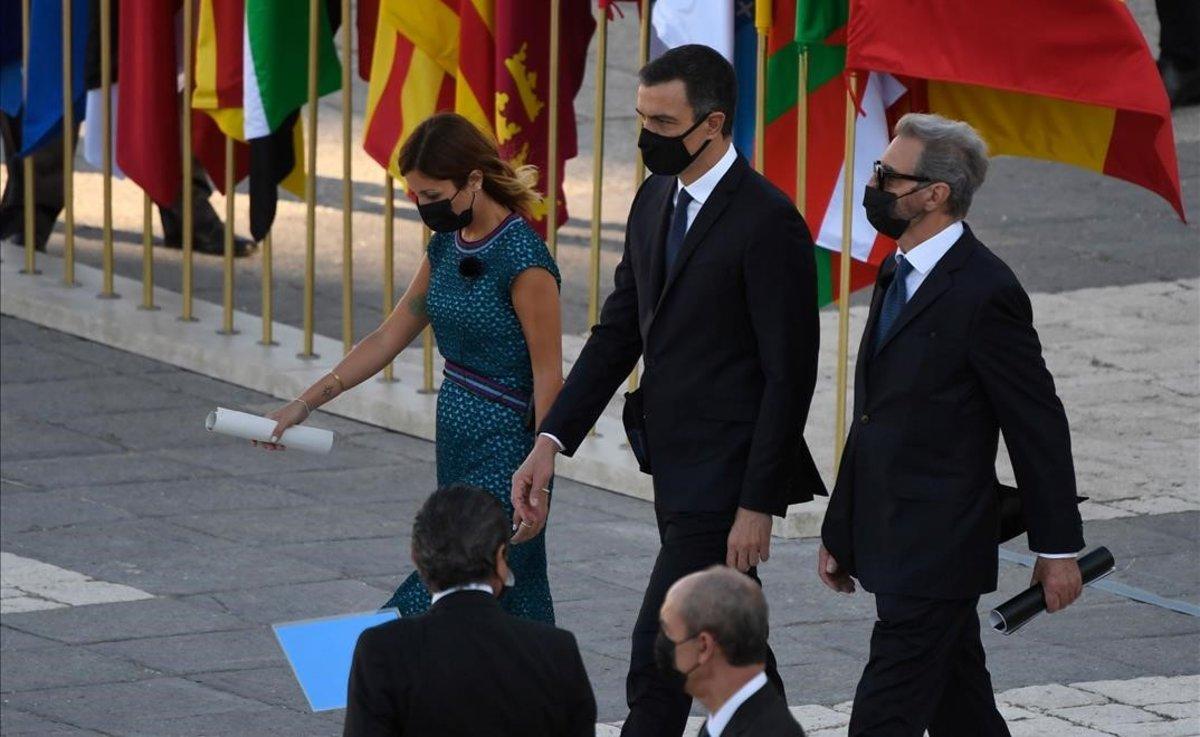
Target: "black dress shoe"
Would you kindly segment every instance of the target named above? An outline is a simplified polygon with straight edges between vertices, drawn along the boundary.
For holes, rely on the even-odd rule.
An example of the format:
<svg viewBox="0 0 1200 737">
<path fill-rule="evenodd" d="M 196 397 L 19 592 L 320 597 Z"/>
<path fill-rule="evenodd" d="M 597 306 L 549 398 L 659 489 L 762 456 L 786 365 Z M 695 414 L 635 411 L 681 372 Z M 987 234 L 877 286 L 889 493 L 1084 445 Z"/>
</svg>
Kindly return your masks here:
<svg viewBox="0 0 1200 737">
<path fill-rule="evenodd" d="M 1172 108 L 1184 107 L 1200 103 L 1200 68 L 1185 70 L 1169 59 L 1159 58 L 1157 65 Z"/>
<path fill-rule="evenodd" d="M 193 248 L 194 252 L 212 255 L 224 255 L 224 241 L 223 234 L 215 238 L 210 235 L 202 236 L 198 234 L 193 241 Z M 234 257 L 239 258 L 248 256 L 255 252 L 257 247 L 254 242 L 246 238 L 234 235 Z M 178 234 L 169 234 L 164 238 L 163 245 L 168 248 L 182 249 L 182 237 Z"/>
</svg>

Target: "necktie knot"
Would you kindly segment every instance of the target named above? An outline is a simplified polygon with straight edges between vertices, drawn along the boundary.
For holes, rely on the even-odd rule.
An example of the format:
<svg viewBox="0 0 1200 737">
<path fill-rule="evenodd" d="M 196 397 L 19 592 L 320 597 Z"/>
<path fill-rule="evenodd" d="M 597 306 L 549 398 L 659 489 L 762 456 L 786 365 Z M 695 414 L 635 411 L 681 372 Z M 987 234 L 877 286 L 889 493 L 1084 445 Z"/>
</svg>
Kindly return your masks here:
<svg viewBox="0 0 1200 737">
<path fill-rule="evenodd" d="M 897 262 L 896 275 L 896 279 L 906 279 L 908 275 L 910 275 L 914 269 L 914 267 L 911 262 L 906 259 L 903 254 L 898 254 L 896 258 Z"/>
<path fill-rule="evenodd" d="M 680 188 L 678 195 L 676 207 L 686 209 L 694 199 L 686 189 L 687 188 Z"/>
</svg>

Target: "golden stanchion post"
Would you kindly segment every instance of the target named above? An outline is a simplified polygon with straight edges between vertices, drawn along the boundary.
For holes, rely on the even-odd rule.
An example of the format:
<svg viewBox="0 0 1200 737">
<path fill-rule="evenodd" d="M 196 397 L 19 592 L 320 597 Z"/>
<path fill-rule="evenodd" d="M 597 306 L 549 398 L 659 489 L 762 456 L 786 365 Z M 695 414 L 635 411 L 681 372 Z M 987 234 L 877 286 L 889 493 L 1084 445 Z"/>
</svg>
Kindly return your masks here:
<svg viewBox="0 0 1200 737">
<path fill-rule="evenodd" d="M 343 55 L 342 74 L 342 133 L 343 155 L 343 181 L 342 204 L 343 226 L 342 323 L 344 355 L 353 348 L 354 337 L 353 312 L 353 278 L 352 223 L 353 189 L 351 157 L 352 115 L 351 61 L 351 31 L 350 2 L 343 0 L 341 4 L 341 26 Z"/>
<path fill-rule="evenodd" d="M 234 329 L 234 229 L 236 185 L 235 174 L 236 163 L 235 158 L 235 140 L 228 134 L 225 138 L 225 177 L 224 181 L 225 195 L 225 220 L 223 236 L 223 298 L 222 302 L 223 312 L 222 328 L 217 333 L 225 335 L 233 335 L 239 332 Z"/>
<path fill-rule="evenodd" d="M 651 8 L 651 0 L 640 0 L 639 64 L 644 67 L 648 63 Z M 645 177 L 645 166 L 639 149 L 635 155 L 635 185 L 639 188 Z M 628 379 L 628 391 L 634 391 L 639 387 L 639 368 L 635 365 Z M 641 130 L 640 120 L 637 127 L 639 135 Z"/>
<path fill-rule="evenodd" d="M 74 168 L 74 132 L 75 128 L 73 107 L 72 14 L 71 0 L 62 0 L 62 24 L 63 42 L 62 46 L 63 78 L 63 173 L 65 234 L 64 247 L 64 264 L 63 281 L 68 286 L 76 286 L 74 278 L 74 205 L 73 198 Z"/>
<path fill-rule="evenodd" d="M 22 158 L 23 181 L 24 248 L 24 267 L 20 273 L 34 275 L 41 273 L 36 267 L 35 231 L 34 172 L 32 156 L 26 156 Z M 31 0 L 23 0 L 22 5 L 22 60 L 23 74 L 22 91 L 23 99 L 27 96 L 29 71 L 30 27 Z"/>
<path fill-rule="evenodd" d="M 385 172 L 384 228 L 383 249 L 383 278 L 382 313 L 385 320 L 394 308 L 394 193 L 395 182 L 391 174 Z M 386 382 L 396 381 L 394 374 L 394 363 L 390 361 L 384 366 L 382 380 Z"/>
<path fill-rule="evenodd" d="M 100 0 L 100 34 L 102 117 L 102 166 L 103 188 L 102 202 L 103 212 L 102 290 L 99 297 L 104 298 L 116 298 L 120 296 L 114 292 L 114 255 L 112 209 L 112 121 L 111 98 L 111 0 Z"/>
<path fill-rule="evenodd" d="M 848 367 L 850 282 L 851 270 L 855 148 L 857 111 L 855 101 L 857 74 L 851 71 L 848 81 L 848 94 L 846 104 L 843 207 L 842 220 L 842 244 L 840 264 L 838 305 L 839 309 L 838 353 L 835 407 L 835 472 L 840 460 L 846 434 L 846 411 Z"/>
<path fill-rule="evenodd" d="M 604 138 L 607 41 L 609 19 L 607 10 L 600 7 L 597 11 L 597 55 L 593 150 L 593 181 L 589 276 L 589 326 L 595 325 L 599 320 L 600 300 L 602 193 L 604 146 Z"/>
<path fill-rule="evenodd" d="M 755 22 L 757 34 L 756 57 L 755 139 L 754 150 L 755 167 L 761 174 L 765 169 L 765 144 L 766 88 L 768 32 L 772 24 L 772 4 L 768 2 L 757 2 L 755 6 Z"/>
<path fill-rule="evenodd" d="M 305 186 L 306 218 L 306 251 L 303 306 L 303 349 L 298 357 L 312 359 L 319 357 L 313 352 L 315 280 L 315 220 L 316 186 L 317 94 L 319 12 L 323 12 L 320 0 L 309 0 L 308 56 L 307 75 L 307 164 Z"/>
<path fill-rule="evenodd" d="M 183 2 L 183 26 L 182 35 L 184 82 L 182 100 L 181 140 L 182 186 L 181 193 L 182 215 L 182 249 L 181 260 L 182 308 L 181 321 L 194 321 L 193 312 L 193 266 L 194 222 L 192 136 L 192 108 L 194 8 L 192 1 Z"/>
<path fill-rule="evenodd" d="M 273 292 L 272 237 L 271 232 L 267 232 L 262 242 L 261 293 L 261 306 L 262 336 L 259 344 L 268 346 L 279 345 L 273 338 Z"/>
<path fill-rule="evenodd" d="M 795 200 L 796 206 L 802 216 L 805 216 L 807 185 L 807 131 L 808 101 L 807 97 L 808 75 L 808 57 L 807 50 L 802 46 L 799 51 L 798 62 L 796 160 L 796 181 Z"/>
<path fill-rule="evenodd" d="M 147 310 L 156 310 L 160 308 L 155 305 L 153 287 L 154 275 L 152 241 L 153 229 L 152 222 L 153 210 L 151 198 L 144 191 L 143 196 L 142 254 L 142 301 L 138 309 Z"/>
<path fill-rule="evenodd" d="M 434 385 L 434 336 L 431 323 L 425 327 L 422 334 L 423 362 L 423 385 L 419 393 L 432 393 L 436 391 Z M 427 252 L 431 233 L 428 228 L 422 226 L 422 252 Z"/>
<path fill-rule="evenodd" d="M 547 214 L 547 242 L 552 256 L 557 258 L 558 194 L 559 185 L 558 156 L 559 89 L 559 53 L 561 29 L 561 0 L 550 0 L 549 77 L 548 109 L 549 108 L 547 152 L 547 164 L 548 172 L 546 197 L 549 204 Z"/>
</svg>

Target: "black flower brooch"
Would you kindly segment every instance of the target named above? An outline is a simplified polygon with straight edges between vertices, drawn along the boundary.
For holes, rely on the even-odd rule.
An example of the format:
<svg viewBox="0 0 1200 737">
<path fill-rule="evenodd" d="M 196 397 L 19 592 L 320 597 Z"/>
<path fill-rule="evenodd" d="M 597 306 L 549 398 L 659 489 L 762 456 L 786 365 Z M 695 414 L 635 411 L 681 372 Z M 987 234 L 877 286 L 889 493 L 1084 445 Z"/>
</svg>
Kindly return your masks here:
<svg viewBox="0 0 1200 737">
<path fill-rule="evenodd" d="M 485 267 L 483 262 L 479 259 L 473 256 L 467 256 L 459 261 L 458 268 L 460 275 L 469 280 L 474 280 L 484 273 Z"/>
</svg>

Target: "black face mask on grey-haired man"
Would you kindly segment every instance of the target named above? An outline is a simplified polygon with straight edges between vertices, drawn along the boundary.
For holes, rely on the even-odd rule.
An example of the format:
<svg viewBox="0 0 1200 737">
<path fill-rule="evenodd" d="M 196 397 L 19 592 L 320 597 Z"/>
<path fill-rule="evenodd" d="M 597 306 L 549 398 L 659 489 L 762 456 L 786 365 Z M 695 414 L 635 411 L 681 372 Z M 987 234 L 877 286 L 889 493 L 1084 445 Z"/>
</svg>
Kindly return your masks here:
<svg viewBox="0 0 1200 737">
<path fill-rule="evenodd" d="M 830 588 L 850 594 L 858 583 L 875 595 L 878 620 L 871 641 L 871 654 L 856 693 L 849 735 L 1007 736 L 1009 732 L 995 705 L 981 643 L 976 607 L 980 595 L 996 589 L 1001 494 L 1019 494 L 1031 549 L 1040 555 L 1032 578 L 1044 586 L 1048 611 L 1058 611 L 1079 597 L 1082 579 L 1074 556 L 1083 546 L 1067 420 L 1042 356 L 1028 297 L 1011 269 L 977 239 L 963 220 L 987 169 L 987 147 L 969 125 L 930 115 L 910 114 L 899 120 L 895 137 L 876 166 L 863 203 L 872 226 L 897 240 L 898 250 L 880 269 L 858 355 L 855 377 L 854 417 L 823 526 L 817 573 Z M 1020 491 L 999 488 L 995 470 L 999 433 L 1003 432 Z"/>
</svg>

